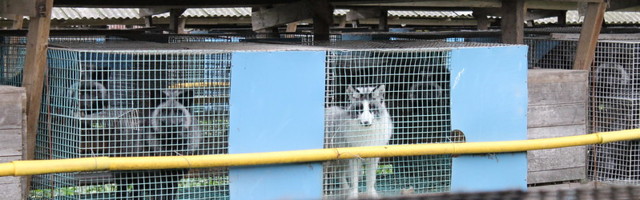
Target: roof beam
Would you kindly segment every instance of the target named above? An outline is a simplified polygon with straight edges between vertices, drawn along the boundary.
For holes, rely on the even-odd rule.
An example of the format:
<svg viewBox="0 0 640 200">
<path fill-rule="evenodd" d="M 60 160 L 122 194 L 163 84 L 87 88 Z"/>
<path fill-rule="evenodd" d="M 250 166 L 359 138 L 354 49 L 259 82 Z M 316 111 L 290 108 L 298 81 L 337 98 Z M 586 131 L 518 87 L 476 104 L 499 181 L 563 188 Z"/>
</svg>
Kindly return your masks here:
<svg viewBox="0 0 640 200">
<path fill-rule="evenodd" d="M 588 3 L 584 21 L 582 27 L 579 40 L 575 59 L 573 69 L 584 70 L 590 70 L 591 64 L 594 58 L 595 54 L 595 50 L 598 39 L 602 26 L 604 19 L 604 15 L 606 8 L 606 3 Z"/>
<path fill-rule="evenodd" d="M 276 5 L 272 8 L 270 8 L 255 10 L 252 13 L 252 26 L 254 31 L 282 25 L 306 19 L 313 18 L 313 8 L 310 1 L 305 0 L 287 4 Z"/>
</svg>

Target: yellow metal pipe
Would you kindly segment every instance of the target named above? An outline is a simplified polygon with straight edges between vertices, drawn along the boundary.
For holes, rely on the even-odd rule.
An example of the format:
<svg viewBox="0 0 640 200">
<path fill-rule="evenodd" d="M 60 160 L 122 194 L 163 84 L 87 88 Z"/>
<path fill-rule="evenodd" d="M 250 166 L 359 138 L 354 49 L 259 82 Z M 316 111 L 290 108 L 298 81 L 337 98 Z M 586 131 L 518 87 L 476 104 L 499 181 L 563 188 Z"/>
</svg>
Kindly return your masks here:
<svg viewBox="0 0 640 200">
<path fill-rule="evenodd" d="M 16 161 L 0 164 L 0 176 L 18 176 L 81 171 L 124 170 L 138 170 L 184 168 L 201 168 L 277 164 L 324 161 L 331 160 L 356 158 L 379 157 L 412 156 L 421 155 L 495 153 L 515 152 L 605 143 L 627 140 L 635 140 L 640 139 L 640 129 L 598 133 L 576 136 L 541 139 L 512 141 L 482 142 L 425 144 L 380 146 L 322 149 L 275 152 L 239 154 L 228 154 L 189 156 L 141 157 L 100 157 L 53 160 L 34 160 Z"/>
</svg>

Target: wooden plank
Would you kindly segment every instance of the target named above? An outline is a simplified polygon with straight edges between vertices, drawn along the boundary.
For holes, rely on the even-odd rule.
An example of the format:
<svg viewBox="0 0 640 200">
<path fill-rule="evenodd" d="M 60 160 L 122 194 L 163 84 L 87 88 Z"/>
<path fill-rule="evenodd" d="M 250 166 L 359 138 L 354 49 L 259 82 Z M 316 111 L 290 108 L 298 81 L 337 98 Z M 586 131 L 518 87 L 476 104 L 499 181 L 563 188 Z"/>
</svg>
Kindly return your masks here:
<svg viewBox="0 0 640 200">
<path fill-rule="evenodd" d="M 588 73 L 583 70 L 571 70 L 539 69 L 529 70 L 528 79 L 528 85 L 529 95 L 528 102 L 530 106 L 563 104 L 578 103 L 586 103 L 588 98 Z"/>
<path fill-rule="evenodd" d="M 577 146 L 575 147 L 571 147 L 551 149 L 539 150 L 527 151 L 528 171 L 543 171 L 577 167 L 586 167 L 586 146 Z"/>
<path fill-rule="evenodd" d="M 502 5 L 501 9 L 502 17 L 501 27 L 502 31 L 502 42 L 508 44 L 524 44 L 524 26 L 525 16 L 526 10 L 524 0 L 502 0 Z"/>
<path fill-rule="evenodd" d="M 582 180 L 586 178 L 586 168 L 582 167 L 575 168 L 561 169 L 550 171 L 545 171 L 529 172 L 527 178 L 528 184 L 545 183 L 549 183 L 565 181 Z"/>
<path fill-rule="evenodd" d="M 26 103 L 26 94 L 24 88 L 9 86 L 0 86 L 0 130 L 23 129 L 25 119 L 22 117 L 25 109 Z"/>
<path fill-rule="evenodd" d="M 22 28 L 24 24 L 24 17 L 21 15 L 16 15 L 14 19 L 12 24 L 11 29 L 15 30 L 22 29 Z"/>
<path fill-rule="evenodd" d="M 530 127 L 526 130 L 528 130 L 528 139 L 534 139 L 551 138 L 556 137 L 571 136 L 582 135 L 586 134 L 586 124 L 577 124 L 575 125 L 556 126 L 544 127 Z"/>
<path fill-rule="evenodd" d="M 22 135 L 23 131 L 20 127 L 20 129 L 2 130 L 0 130 L 0 156 L 20 156 L 20 158 L 23 154 L 23 146 Z M 20 115 L 22 114 L 18 114 L 16 115 Z"/>
<path fill-rule="evenodd" d="M 554 83 L 577 82 L 582 82 L 588 80 L 588 72 L 584 70 L 575 70 L 553 69 L 529 69 L 528 72 L 528 83 Z"/>
<path fill-rule="evenodd" d="M 286 32 L 289 33 L 293 33 L 297 31 L 297 27 L 299 23 L 300 22 L 293 22 L 288 24 L 287 25 Z"/>
<path fill-rule="evenodd" d="M 528 118 L 527 127 L 537 127 L 560 126 L 568 125 L 585 124 L 586 122 L 586 103 L 576 103 L 574 104 L 563 104 L 551 105 L 529 106 L 528 109 Z"/>
<path fill-rule="evenodd" d="M 40 15 L 32 18 L 29 24 L 29 29 L 27 35 L 27 40 L 25 62 L 23 77 L 23 87 L 25 87 L 27 94 L 27 111 L 26 136 L 24 137 L 26 141 L 26 145 L 25 149 L 26 153 L 25 158 L 29 160 L 34 159 L 35 153 L 35 147 L 37 128 L 41 103 L 44 79 L 44 76 L 47 68 L 46 64 L 47 48 L 49 36 L 52 6 L 54 0 L 38 0 L 38 6 L 42 9 Z M 27 176 L 25 194 L 29 191 L 30 181 L 30 177 Z"/>
<path fill-rule="evenodd" d="M 272 8 L 261 9 L 252 11 L 252 28 L 254 31 L 268 28 L 283 25 L 289 23 L 311 18 L 313 17 L 313 8 L 309 0 L 298 1 L 298 2 L 281 5 L 277 5 Z"/>
<path fill-rule="evenodd" d="M 596 45 L 601 29 L 604 18 L 604 14 L 606 9 L 606 3 L 588 3 L 584 22 L 583 23 L 574 63 L 573 69 L 590 70 L 590 67 L 595 55 L 595 51 Z"/>
<path fill-rule="evenodd" d="M 23 193 L 21 185 L 23 178 L 21 177 L 17 177 L 10 176 L 6 177 L 0 177 L 0 197 L 2 197 L 2 199 L 11 200 L 18 200 L 25 199 L 27 199 L 22 196 Z"/>
<path fill-rule="evenodd" d="M 32 17 L 37 15 L 39 11 L 36 9 L 38 8 L 36 4 L 38 2 L 35 0 L 4 0 L 0 1 L 0 16 L 7 18 L 12 18 L 17 15 L 22 16 L 30 16 Z"/>
<path fill-rule="evenodd" d="M 575 82 L 555 83 L 551 83 L 529 84 L 529 97 L 528 101 L 530 106 L 550 105 L 557 104 L 586 103 L 588 96 L 588 91 L 587 82 L 585 81 L 583 82 Z"/>
</svg>

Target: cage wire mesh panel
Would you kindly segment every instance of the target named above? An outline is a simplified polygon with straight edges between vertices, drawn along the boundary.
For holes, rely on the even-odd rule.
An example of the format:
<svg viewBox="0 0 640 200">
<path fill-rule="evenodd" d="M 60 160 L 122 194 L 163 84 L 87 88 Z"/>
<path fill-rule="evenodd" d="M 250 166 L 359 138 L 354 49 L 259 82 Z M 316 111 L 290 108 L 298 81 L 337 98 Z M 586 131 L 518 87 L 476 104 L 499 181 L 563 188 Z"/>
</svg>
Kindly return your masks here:
<svg viewBox="0 0 640 200">
<path fill-rule="evenodd" d="M 21 86 L 22 82 L 22 70 L 24 66 L 24 58 L 26 55 L 26 45 L 27 41 L 25 36 L 4 36 L 0 38 L 0 84 L 5 85 Z M 78 43 L 102 43 L 113 40 L 124 40 L 123 38 L 100 35 L 95 35 L 91 36 L 87 35 L 88 36 L 53 36 L 49 38 L 49 43 L 55 45 L 55 44 Z"/>
<path fill-rule="evenodd" d="M 352 51 L 329 51 L 327 56 L 326 111 L 325 148 L 343 147 L 432 143 L 450 142 L 451 125 L 450 121 L 449 68 L 449 51 L 441 50 L 386 50 L 382 51 L 368 50 L 356 50 Z M 448 155 L 422 156 L 356 159 L 325 163 L 324 194 L 326 199 L 340 199 L 354 197 L 358 191 L 372 197 L 375 189 L 382 196 L 399 195 L 407 191 L 418 193 L 445 192 L 449 190 L 451 178 L 451 157 Z"/>
<path fill-rule="evenodd" d="M 113 157 L 227 154 L 228 108 L 230 69 L 230 54 L 211 51 L 167 50 L 162 51 L 146 50 L 93 50 L 50 48 L 49 53 L 49 66 L 36 144 L 36 159 L 55 159 L 106 156 Z M 30 199 L 228 199 L 228 173 L 226 168 L 206 169 L 178 169 L 135 171 L 115 171 L 62 173 L 34 176 Z"/>
<path fill-rule="evenodd" d="M 281 33 L 277 34 L 265 33 L 239 33 L 237 34 L 218 34 L 196 35 L 175 35 L 169 36 L 169 43 L 200 43 L 204 42 L 208 43 L 227 42 L 237 42 L 254 41 L 265 40 L 276 41 L 291 42 L 295 42 L 303 44 L 308 44 L 313 42 L 314 38 L 313 34 L 307 33 Z M 330 41 L 338 41 L 342 38 L 340 34 L 330 34 Z"/>
<path fill-rule="evenodd" d="M 528 60 L 529 68 L 561 69 L 572 69 L 578 42 L 575 40 L 560 40 L 543 37 L 529 37 L 524 39 L 525 44 L 529 46 L 529 51 Z"/>
<path fill-rule="evenodd" d="M 640 71 L 638 57 L 640 41 L 601 41 L 597 43 L 595 61 L 592 68 L 591 81 L 590 131 L 594 132 L 613 131 L 629 129 L 635 129 L 640 127 L 640 92 L 639 88 L 640 80 Z M 590 169 L 588 175 L 595 180 L 626 184 L 640 185 L 640 142 L 636 141 L 626 141 L 596 145 L 591 150 Z"/>
<path fill-rule="evenodd" d="M 438 194 L 415 195 L 400 197 L 394 197 L 382 198 L 389 200 L 414 200 L 418 199 L 439 200 L 637 200 L 640 193 L 640 188 L 633 186 L 616 186 L 612 187 L 584 188 L 569 189 L 571 188 L 561 189 L 533 189 L 528 191 L 512 190 L 501 191 L 481 192 L 446 193 Z"/>
</svg>

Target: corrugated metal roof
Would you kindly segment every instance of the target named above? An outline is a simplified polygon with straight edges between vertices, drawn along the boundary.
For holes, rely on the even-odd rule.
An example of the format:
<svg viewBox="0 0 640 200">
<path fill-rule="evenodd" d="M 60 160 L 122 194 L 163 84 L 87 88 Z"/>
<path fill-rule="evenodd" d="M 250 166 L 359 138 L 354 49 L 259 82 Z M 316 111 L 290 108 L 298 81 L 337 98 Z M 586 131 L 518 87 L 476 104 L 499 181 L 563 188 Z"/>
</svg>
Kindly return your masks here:
<svg viewBox="0 0 640 200">
<path fill-rule="evenodd" d="M 606 24 L 640 24 L 640 12 L 635 12 L 613 11 L 607 11 L 604 16 Z M 584 17 L 580 17 L 578 11 L 572 10 L 574 11 L 568 11 L 566 16 L 568 24 L 578 24 L 583 23 Z M 540 19 L 533 21 L 537 24 L 552 24 L 557 23 L 557 18 L 555 17 Z"/>
<path fill-rule="evenodd" d="M 62 7 L 55 7 L 52 12 L 52 18 L 58 20 L 96 19 L 135 19 L 139 18 L 139 10 L 135 8 L 84 8 Z M 237 7 L 235 8 L 192 8 L 185 11 L 182 16 L 187 17 L 251 17 L 251 8 L 247 7 Z M 429 18 L 472 18 L 472 11 L 389 11 L 390 16 L 404 17 Z M 339 16 L 344 16 L 350 10 L 346 9 L 334 9 L 334 15 Z M 164 18 L 169 16 L 169 13 L 164 13 L 162 14 L 154 15 L 154 17 Z"/>
<path fill-rule="evenodd" d="M 52 12 L 52 18 L 56 20 L 100 19 L 139 19 L 139 10 L 136 8 L 82 8 L 60 7 L 55 7 Z M 238 7 L 236 8 L 197 8 L 187 9 L 182 16 L 187 17 L 251 17 L 251 8 L 247 7 Z M 473 18 L 471 11 L 389 11 L 389 16 L 417 18 L 448 18 L 469 19 Z M 631 12 L 609 11 L 605 13 L 605 21 L 609 24 L 640 24 L 640 12 Z M 578 11 L 567 11 L 567 23 L 572 24 L 578 24 L 584 20 L 579 16 Z M 557 17 L 554 17 L 535 20 L 536 24 L 550 24 L 557 23 Z M 350 10 L 346 9 L 335 9 L 333 15 L 340 16 L 344 16 Z M 170 15 L 167 13 L 156 15 L 153 16 L 157 18 L 164 18 Z"/>
</svg>

